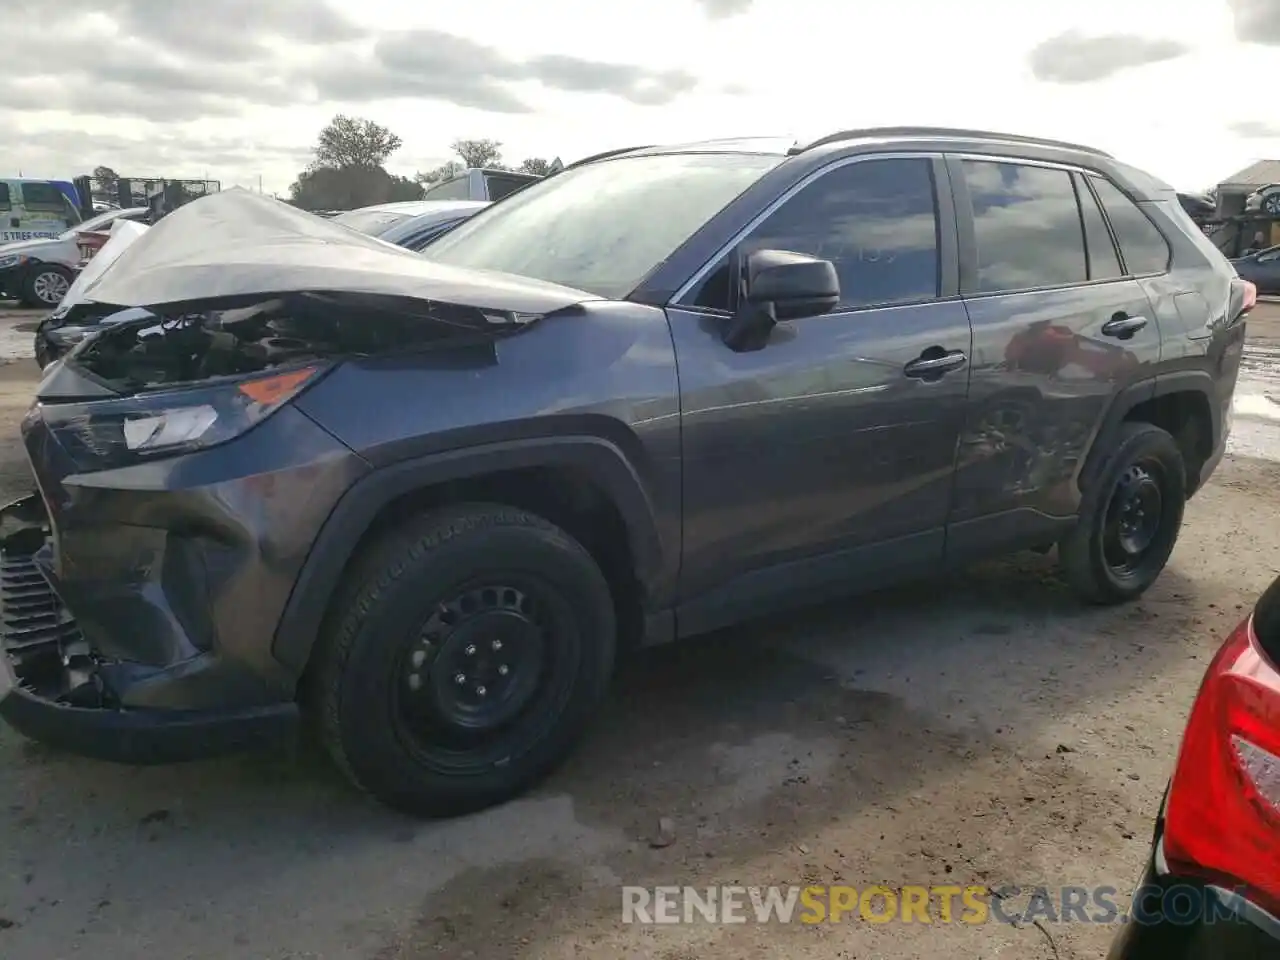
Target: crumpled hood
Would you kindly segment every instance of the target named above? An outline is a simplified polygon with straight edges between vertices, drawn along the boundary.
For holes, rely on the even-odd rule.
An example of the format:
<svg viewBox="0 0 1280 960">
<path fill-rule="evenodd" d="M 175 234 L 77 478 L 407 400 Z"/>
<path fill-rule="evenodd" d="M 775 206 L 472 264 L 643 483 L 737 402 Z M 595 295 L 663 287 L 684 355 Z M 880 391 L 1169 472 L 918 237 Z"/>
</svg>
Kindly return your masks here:
<svg viewBox="0 0 1280 960">
<path fill-rule="evenodd" d="M 237 188 L 206 196 L 176 209 L 136 239 L 100 277 L 86 284 L 80 295 L 87 300 L 125 307 L 153 307 L 294 293 L 345 293 L 403 297 L 520 314 L 544 315 L 596 297 L 583 291 L 508 274 L 457 268 L 434 263 L 412 252 L 364 235 L 276 200 Z"/>
<path fill-rule="evenodd" d="M 36 239 L 0 244 L 0 257 L 16 255 L 39 256 L 42 251 L 63 248 L 66 242 L 55 238 L 41 238 Z"/>
</svg>

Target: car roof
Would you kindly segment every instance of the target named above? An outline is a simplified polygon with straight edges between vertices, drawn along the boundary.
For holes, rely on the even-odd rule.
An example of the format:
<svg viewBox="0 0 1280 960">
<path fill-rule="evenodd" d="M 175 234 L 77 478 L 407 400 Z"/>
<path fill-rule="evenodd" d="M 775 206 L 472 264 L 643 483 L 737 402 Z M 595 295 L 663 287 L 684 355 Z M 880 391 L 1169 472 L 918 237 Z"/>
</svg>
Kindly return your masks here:
<svg viewBox="0 0 1280 960">
<path fill-rule="evenodd" d="M 748 153 L 780 156 L 805 168 L 818 169 L 828 161 L 839 156 L 904 149 L 925 152 L 971 153 L 1072 165 L 1106 174 L 1122 186 L 1136 201 L 1175 200 L 1176 192 L 1172 186 L 1095 148 L 1065 141 L 1016 134 L 948 127 L 896 126 L 845 130 L 803 144 L 777 137 L 744 137 L 660 146 L 639 147 L 632 150 L 610 151 L 569 166 L 649 155 L 692 153 Z"/>
</svg>

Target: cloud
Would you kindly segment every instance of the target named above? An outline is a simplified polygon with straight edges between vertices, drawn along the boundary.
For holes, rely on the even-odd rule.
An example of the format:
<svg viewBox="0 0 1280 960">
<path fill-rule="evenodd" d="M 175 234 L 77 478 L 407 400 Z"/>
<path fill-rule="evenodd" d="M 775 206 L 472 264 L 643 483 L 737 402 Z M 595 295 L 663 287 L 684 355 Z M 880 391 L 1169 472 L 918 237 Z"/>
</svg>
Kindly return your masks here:
<svg viewBox="0 0 1280 960">
<path fill-rule="evenodd" d="M 24 130 L 18 122 L 0 115 L 0 121 L 22 145 L 28 166 L 46 164 L 48 168 L 59 168 L 64 157 L 79 157 L 84 168 L 74 173 L 87 173 L 98 164 L 112 167 L 123 175 L 140 176 L 161 176 L 184 170 L 181 175 L 198 177 L 205 170 L 255 171 L 278 164 L 300 170 L 311 160 L 311 145 L 289 146 L 259 143 L 239 138 L 192 138 L 176 133 L 153 133 L 137 139 L 71 129 Z"/>
<path fill-rule="evenodd" d="M 384 36 L 375 43 L 371 57 L 350 61 L 336 60 L 323 66 L 314 79 L 320 97 L 326 99 L 386 99 L 412 97 L 428 97 L 500 113 L 527 113 L 531 109 L 511 87 L 532 81 L 552 90 L 574 93 L 603 93 L 644 105 L 662 105 L 698 85 L 692 74 L 677 70 L 653 71 L 639 66 L 611 63 L 563 55 L 547 55 L 516 61 L 479 42 L 432 30 L 415 30 Z"/>
<path fill-rule="evenodd" d="M 1039 43 L 1029 54 L 1029 61 L 1033 75 L 1039 80 L 1067 84 L 1087 83 L 1107 78 L 1122 71 L 1154 63 L 1176 59 L 1190 50 L 1185 44 L 1173 40 L 1148 38 L 1126 34 L 1088 36 L 1073 29 Z"/>
<path fill-rule="evenodd" d="M 1280 45 L 1280 4 L 1272 0 L 1227 0 L 1233 16 L 1236 36 L 1240 41 L 1266 45 Z"/>
<path fill-rule="evenodd" d="M 716 20 L 725 19 L 744 13 L 751 7 L 753 0 L 696 0 L 710 19 Z"/>
<path fill-rule="evenodd" d="M 528 82 L 567 93 L 602 93 L 643 105 L 664 105 L 697 85 L 693 75 L 683 70 L 660 70 L 562 55 L 513 59 L 484 44 L 431 29 L 374 35 L 342 17 L 324 0 L 206 0 L 198 9 L 170 0 L 65 0 L 70 9 L 59 34 L 58 57 L 50 56 L 35 0 L 8 0 L 18 6 L 6 39 L 5 72 L 0 78 L 0 109 L 69 111 L 76 114 L 139 118 L 156 122 L 181 122 L 239 115 L 252 106 L 287 107 L 333 102 L 338 107 L 382 99 L 429 99 L 497 113 L 516 114 L 531 111 L 517 90 Z"/>
<path fill-rule="evenodd" d="M 1229 125 L 1229 129 L 1234 133 L 1242 137 L 1250 139 L 1280 139 L 1280 123 L 1275 123 L 1253 120 L 1233 122 Z"/>
</svg>

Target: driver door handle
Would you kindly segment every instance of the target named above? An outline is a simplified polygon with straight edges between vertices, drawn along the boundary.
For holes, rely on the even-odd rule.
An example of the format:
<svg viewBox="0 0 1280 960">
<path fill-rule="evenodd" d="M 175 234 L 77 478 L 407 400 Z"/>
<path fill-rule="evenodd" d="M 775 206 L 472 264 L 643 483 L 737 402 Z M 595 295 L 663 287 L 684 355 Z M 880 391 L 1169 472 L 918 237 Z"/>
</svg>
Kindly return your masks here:
<svg viewBox="0 0 1280 960">
<path fill-rule="evenodd" d="M 962 351 L 951 351 L 940 355 L 918 358 L 906 364 L 903 371 L 906 376 L 916 378 L 929 378 L 938 377 L 946 373 L 963 367 L 967 362 L 967 355 Z"/>
</svg>

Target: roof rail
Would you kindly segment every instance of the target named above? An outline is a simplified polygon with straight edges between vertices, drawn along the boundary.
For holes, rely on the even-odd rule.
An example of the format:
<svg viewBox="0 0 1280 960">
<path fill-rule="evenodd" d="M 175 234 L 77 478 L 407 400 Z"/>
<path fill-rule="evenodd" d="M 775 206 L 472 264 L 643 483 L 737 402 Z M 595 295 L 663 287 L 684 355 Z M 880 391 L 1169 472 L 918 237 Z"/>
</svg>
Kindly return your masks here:
<svg viewBox="0 0 1280 960">
<path fill-rule="evenodd" d="M 585 157 L 572 163 L 565 165 L 563 169 L 568 169 L 631 152 L 648 148 L 653 146 L 653 144 L 633 146 L 605 151 Z"/>
<path fill-rule="evenodd" d="M 922 126 L 892 126 L 845 130 L 821 138 L 806 145 L 793 148 L 793 155 L 821 146 L 850 139 L 899 136 L 985 139 L 1069 149 L 1113 159 L 1112 155 L 1099 149 L 1074 143 L 1043 138 L 970 129 Z"/>
</svg>

